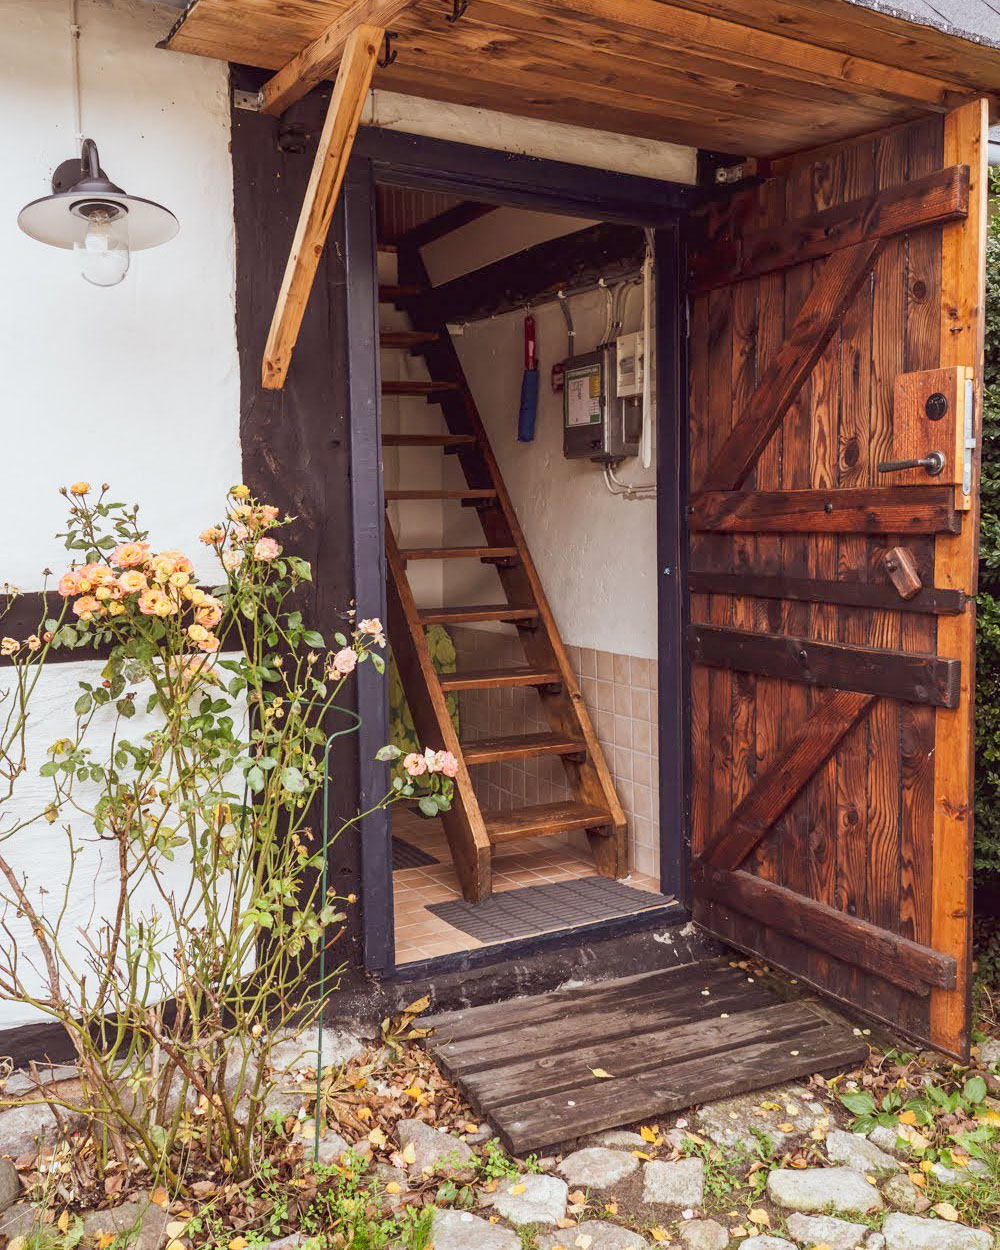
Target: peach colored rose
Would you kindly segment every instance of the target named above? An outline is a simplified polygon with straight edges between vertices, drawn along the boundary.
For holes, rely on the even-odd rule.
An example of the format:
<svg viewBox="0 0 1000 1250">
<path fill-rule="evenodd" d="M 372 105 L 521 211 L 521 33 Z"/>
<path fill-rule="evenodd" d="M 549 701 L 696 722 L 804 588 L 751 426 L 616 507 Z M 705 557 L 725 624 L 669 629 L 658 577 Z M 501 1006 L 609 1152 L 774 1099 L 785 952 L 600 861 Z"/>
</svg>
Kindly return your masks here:
<svg viewBox="0 0 1000 1250">
<path fill-rule="evenodd" d="M 81 595 L 75 602 L 73 606 L 74 613 L 83 621 L 88 621 L 92 619 L 94 614 L 99 611 L 100 605 L 98 601 L 95 597 L 88 595 Z"/>
<path fill-rule="evenodd" d="M 124 593 L 129 594 L 138 593 L 146 589 L 148 584 L 146 577 L 142 572 L 136 569 L 128 569 L 119 575 L 118 583 Z"/>
<path fill-rule="evenodd" d="M 281 553 L 281 546 L 272 538 L 265 537 L 258 540 L 253 549 L 254 555 L 256 559 L 264 561 L 269 561 L 278 557 Z"/>
<path fill-rule="evenodd" d="M 235 545 L 246 541 L 249 536 L 250 532 L 247 526 L 241 523 L 235 523 L 230 530 L 230 544 Z"/>
<path fill-rule="evenodd" d="M 370 636 L 374 644 L 383 647 L 387 644 L 382 623 L 378 618 L 369 618 L 361 621 L 357 627 L 359 633 Z"/>
<path fill-rule="evenodd" d="M 188 626 L 187 631 L 187 635 L 194 643 L 202 643 L 209 635 L 209 630 L 200 624 L 195 623 Z"/>
<path fill-rule="evenodd" d="M 169 576 L 169 585 L 177 589 L 181 589 L 187 586 L 190 580 L 190 574 L 185 571 L 176 571 Z"/>
<path fill-rule="evenodd" d="M 111 554 L 112 562 L 123 568 L 133 567 L 143 563 L 147 558 L 149 551 L 149 544 L 144 542 L 126 542 L 116 547 Z"/>
<path fill-rule="evenodd" d="M 452 752 L 442 750 L 435 753 L 435 771 L 439 772 L 450 778 L 456 777 L 458 770 L 458 761 Z"/>
<path fill-rule="evenodd" d="M 16 654 L 21 645 L 17 639 L 9 636 L 5 636 L 0 641 L 0 655 L 9 656 Z"/>
<path fill-rule="evenodd" d="M 331 662 L 330 673 L 336 677 L 342 677 L 351 673 L 357 665 L 357 654 L 352 648 L 344 648 L 336 653 Z"/>
<path fill-rule="evenodd" d="M 215 545 L 221 542 L 225 536 L 225 532 L 220 526 L 216 525 L 203 530 L 199 536 L 199 540 L 206 545 Z"/>
<path fill-rule="evenodd" d="M 206 637 L 198 643 L 199 649 L 207 653 L 213 653 L 219 651 L 220 641 L 214 634 L 209 633 Z"/>
<path fill-rule="evenodd" d="M 86 481 L 78 481 L 70 486 L 70 493 L 77 496 L 82 496 L 87 494 L 90 489 L 90 483 Z"/>
<path fill-rule="evenodd" d="M 112 600 L 106 605 L 108 615 L 114 617 L 121 615 L 125 611 L 125 607 L 120 601 Z"/>
<path fill-rule="evenodd" d="M 64 598 L 69 597 L 75 593 L 77 589 L 79 578 L 78 573 L 72 570 L 65 573 L 60 579 L 58 585 L 59 594 Z"/>
<path fill-rule="evenodd" d="M 104 603 L 111 600 L 118 600 L 121 596 L 122 592 L 117 582 L 110 584 L 103 584 L 98 586 L 94 592 L 95 596 L 100 602 Z"/>
<path fill-rule="evenodd" d="M 403 759 L 403 767 L 409 776 L 414 777 L 419 776 L 427 772 L 427 762 L 423 755 L 416 753 L 410 753 Z"/>
<path fill-rule="evenodd" d="M 240 568 L 244 561 L 244 553 L 240 550 L 232 550 L 222 555 L 222 563 L 225 569 L 229 572 L 235 572 Z"/>
<path fill-rule="evenodd" d="M 279 509 L 275 505 L 260 505 L 258 510 L 261 517 L 266 520 L 276 520 L 279 514 Z"/>
<path fill-rule="evenodd" d="M 221 607 L 213 605 L 205 605 L 197 610 L 195 614 L 195 621 L 200 625 L 210 629 L 214 628 L 221 621 L 222 615 Z"/>
<path fill-rule="evenodd" d="M 139 608 L 141 613 L 145 615 L 164 617 L 176 613 L 177 607 L 163 591 L 156 587 L 151 587 L 141 594 L 139 600 Z"/>
<path fill-rule="evenodd" d="M 108 586 L 114 584 L 116 580 L 115 574 L 109 565 L 97 563 L 86 566 L 86 575 L 88 580 L 95 586 Z"/>
</svg>

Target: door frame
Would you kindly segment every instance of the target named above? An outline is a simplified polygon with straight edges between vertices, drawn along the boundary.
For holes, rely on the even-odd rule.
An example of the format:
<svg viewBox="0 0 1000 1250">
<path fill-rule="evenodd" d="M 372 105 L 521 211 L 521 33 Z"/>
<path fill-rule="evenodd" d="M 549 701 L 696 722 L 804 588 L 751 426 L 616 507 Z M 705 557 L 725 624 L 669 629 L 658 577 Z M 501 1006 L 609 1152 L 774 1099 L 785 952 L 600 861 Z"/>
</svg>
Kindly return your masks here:
<svg viewBox="0 0 1000 1250">
<path fill-rule="evenodd" d="M 672 905 L 588 927 L 587 934 L 616 934 L 689 917 L 690 708 L 687 627 L 687 392 L 683 214 L 701 198 L 699 188 L 365 126 L 359 131 L 344 184 L 347 345 L 355 603 L 367 612 L 375 608 L 384 620 L 386 607 L 375 200 L 375 183 L 455 194 L 486 203 L 596 218 L 653 230 L 657 281 L 657 376 L 674 380 L 658 392 L 657 433 L 658 684 L 661 890 L 678 898 L 683 906 Z M 380 809 L 360 819 L 363 960 L 367 971 L 395 975 L 390 812 Z M 376 763 L 373 755 L 389 738 L 388 708 L 381 679 L 368 666 L 359 672 L 359 806 L 364 813 L 388 788 L 389 765 Z M 565 930 L 476 951 L 476 963 L 488 963 L 567 942 Z M 680 750 L 665 750 L 667 731 L 681 725 Z M 426 973 L 428 964 L 411 964 L 397 975 L 410 979 Z M 468 964 L 469 953 L 428 961 L 436 970 L 452 960 Z"/>
</svg>

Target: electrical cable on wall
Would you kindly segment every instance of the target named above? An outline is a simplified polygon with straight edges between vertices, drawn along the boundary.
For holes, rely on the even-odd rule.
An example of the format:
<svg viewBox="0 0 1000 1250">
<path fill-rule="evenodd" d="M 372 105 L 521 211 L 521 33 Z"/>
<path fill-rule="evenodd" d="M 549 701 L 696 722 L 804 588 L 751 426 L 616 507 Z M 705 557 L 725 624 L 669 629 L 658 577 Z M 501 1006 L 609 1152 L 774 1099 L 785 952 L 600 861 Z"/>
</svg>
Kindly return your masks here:
<svg viewBox="0 0 1000 1250">
<path fill-rule="evenodd" d="M 82 103 L 80 53 L 80 44 L 81 30 L 78 19 L 78 0 L 69 0 L 69 17 L 71 72 L 74 116 L 74 137 L 77 144 L 82 144 L 84 137 L 82 122 Z"/>
</svg>

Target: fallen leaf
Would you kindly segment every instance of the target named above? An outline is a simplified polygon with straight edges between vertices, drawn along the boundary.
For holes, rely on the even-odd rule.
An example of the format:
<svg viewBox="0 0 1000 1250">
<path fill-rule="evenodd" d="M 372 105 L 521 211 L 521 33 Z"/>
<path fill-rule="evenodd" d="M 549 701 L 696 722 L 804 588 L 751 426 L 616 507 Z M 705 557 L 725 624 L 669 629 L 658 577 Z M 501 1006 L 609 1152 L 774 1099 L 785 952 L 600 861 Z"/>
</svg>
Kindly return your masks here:
<svg viewBox="0 0 1000 1250">
<path fill-rule="evenodd" d="M 659 1135 L 657 1128 L 648 1126 L 641 1126 L 639 1131 L 642 1138 L 647 1142 L 654 1144 L 657 1142 Z"/>
<path fill-rule="evenodd" d="M 670 1240 L 670 1233 L 661 1226 L 657 1226 L 650 1229 L 649 1232 L 654 1241 L 661 1243 L 666 1242 Z"/>
<path fill-rule="evenodd" d="M 943 1201 L 934 1205 L 931 1209 L 943 1219 L 949 1222 L 956 1222 L 959 1218 L 959 1214 L 956 1208 L 950 1203 Z"/>
<path fill-rule="evenodd" d="M 425 996 L 412 1003 L 404 1009 L 404 1014 L 411 1015 L 420 1015 L 430 1007 L 430 1000 L 429 996 Z"/>
<path fill-rule="evenodd" d="M 586 1194 L 580 1190 L 572 1191 L 568 1196 L 569 1202 L 575 1205 L 586 1205 Z"/>
<path fill-rule="evenodd" d="M 380 1127 L 375 1127 L 368 1132 L 367 1139 L 370 1144 L 377 1149 L 383 1149 L 388 1145 L 386 1135 Z"/>
<path fill-rule="evenodd" d="M 385 1192 L 388 1194 L 397 1194 L 402 1192 L 402 1187 L 398 1182 L 390 1181 L 385 1186 Z"/>
<path fill-rule="evenodd" d="M 65 1234 L 69 1228 L 70 1220 L 69 1211 L 64 1210 L 60 1215 L 57 1221 L 57 1226 L 60 1232 Z"/>
<path fill-rule="evenodd" d="M 247 1239 L 241 1236 L 237 1236 L 228 1243 L 228 1250 L 245 1250 L 248 1244 Z"/>
<path fill-rule="evenodd" d="M 574 1245 L 582 1250 L 589 1250 L 589 1248 L 593 1242 L 593 1237 L 588 1234 L 581 1234 L 574 1240 Z"/>
<path fill-rule="evenodd" d="M 97 1239 L 97 1246 L 98 1250 L 106 1250 L 115 1242 L 115 1234 L 107 1232 L 101 1234 Z"/>
<path fill-rule="evenodd" d="M 556 1226 L 561 1229 L 566 1229 L 576 1227 L 576 1222 L 573 1220 L 566 1217 L 562 1217 L 556 1222 Z"/>
<path fill-rule="evenodd" d="M 414 1144 L 410 1141 L 405 1147 L 402 1152 L 402 1160 L 408 1165 L 413 1165 L 416 1161 L 416 1153 Z"/>
<path fill-rule="evenodd" d="M 164 1209 L 169 1204 L 169 1196 L 166 1190 L 161 1187 L 157 1187 L 152 1193 L 150 1199 L 151 1203 Z"/>
<path fill-rule="evenodd" d="M 762 1208 L 754 1208 L 749 1211 L 747 1215 L 747 1220 L 752 1223 L 759 1226 L 770 1226 L 770 1218 L 767 1211 Z"/>
<path fill-rule="evenodd" d="M 188 1250 L 184 1242 L 176 1239 L 169 1241 L 166 1247 L 166 1250 Z"/>
<path fill-rule="evenodd" d="M 174 1239 L 181 1237 L 184 1233 L 187 1227 L 187 1222 L 183 1220 L 175 1220 L 167 1223 L 165 1227 L 165 1233 L 169 1238 Z"/>
<path fill-rule="evenodd" d="M 926 1178 L 921 1172 L 915 1171 L 908 1172 L 908 1178 L 914 1186 L 924 1187 L 926 1183 Z"/>
<path fill-rule="evenodd" d="M 906 1110 L 900 1113 L 899 1118 L 900 1123 L 911 1126 L 915 1126 L 917 1122 L 915 1113 L 910 1110 Z"/>
<path fill-rule="evenodd" d="M 932 1161 L 928 1160 L 922 1160 L 919 1165 L 920 1172 L 928 1173 L 933 1171 L 934 1165 Z"/>
<path fill-rule="evenodd" d="M 790 1122 L 785 1122 L 776 1126 L 778 1131 L 787 1134 L 789 1134 L 795 1131 L 795 1125 Z"/>
<path fill-rule="evenodd" d="M 594 1077 L 600 1079 L 613 1079 L 612 1074 L 601 1068 L 591 1068 L 589 1069 Z"/>
<path fill-rule="evenodd" d="M 610 1215 L 617 1215 L 618 1211 L 618 1206 L 617 1202 L 613 1201 L 605 1204 L 605 1212 Z"/>
<path fill-rule="evenodd" d="M 654 1156 L 642 1151 L 636 1150 L 632 1150 L 630 1153 L 634 1158 L 645 1161 L 653 1161 Z"/>
<path fill-rule="evenodd" d="M 526 1185 L 523 1183 L 518 1183 L 508 1188 L 508 1193 L 513 1196 L 517 1196 L 526 1192 Z"/>
</svg>

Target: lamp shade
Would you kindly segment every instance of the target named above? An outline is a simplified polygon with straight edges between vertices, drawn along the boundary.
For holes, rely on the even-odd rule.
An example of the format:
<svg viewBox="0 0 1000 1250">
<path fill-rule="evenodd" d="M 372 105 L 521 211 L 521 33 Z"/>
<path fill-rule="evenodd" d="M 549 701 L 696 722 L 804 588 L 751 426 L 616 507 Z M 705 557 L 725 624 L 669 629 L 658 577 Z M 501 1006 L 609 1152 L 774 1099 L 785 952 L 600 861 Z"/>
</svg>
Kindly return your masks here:
<svg viewBox="0 0 1000 1250">
<path fill-rule="evenodd" d="M 92 218 L 97 214 L 104 214 L 111 220 L 127 219 L 128 247 L 133 251 L 155 247 L 170 240 L 179 230 L 179 221 L 168 209 L 148 199 L 130 195 L 110 181 L 100 168 L 96 145 L 89 139 L 84 141 L 81 159 L 63 162 L 53 175 L 53 194 L 30 202 L 18 213 L 19 228 L 34 239 L 53 246 L 70 249 L 84 244 Z"/>
</svg>

